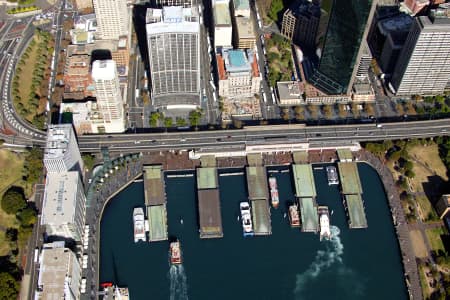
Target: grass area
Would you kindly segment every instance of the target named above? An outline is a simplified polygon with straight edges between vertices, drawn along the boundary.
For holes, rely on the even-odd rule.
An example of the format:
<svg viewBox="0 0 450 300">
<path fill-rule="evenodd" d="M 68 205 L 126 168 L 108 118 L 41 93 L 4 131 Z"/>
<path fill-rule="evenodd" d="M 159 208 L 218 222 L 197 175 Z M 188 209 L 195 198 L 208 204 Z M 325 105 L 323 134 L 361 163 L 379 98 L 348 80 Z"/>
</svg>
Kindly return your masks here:
<svg viewBox="0 0 450 300">
<path fill-rule="evenodd" d="M 10 215 L 6 213 L 0 208 L 0 256 L 8 255 L 11 249 L 9 244 L 10 243 L 5 240 L 5 233 L 4 229 L 12 227 L 17 228 L 19 227 L 19 224 L 15 216 L 16 215 Z"/>
<path fill-rule="evenodd" d="M 441 235 L 445 234 L 443 227 L 439 228 L 426 229 L 426 234 L 430 244 L 431 249 L 436 251 L 441 250 L 445 252 L 445 250 L 441 237 Z"/>
<path fill-rule="evenodd" d="M 424 299 L 428 299 L 430 295 L 430 290 L 425 273 L 424 267 L 420 264 L 418 266 L 419 270 L 420 282 L 422 290 L 423 297 Z"/>
<path fill-rule="evenodd" d="M 18 182 L 22 180 L 22 172 L 24 161 L 23 155 L 14 153 L 10 151 L 4 149 L 0 149 L 0 194 L 2 194 L 9 186 Z"/>
<path fill-rule="evenodd" d="M 415 198 L 419 206 L 420 210 L 420 212 L 421 220 L 426 222 L 427 221 L 436 221 L 439 219 L 437 215 L 428 198 L 425 196 L 420 195 Z"/>
<path fill-rule="evenodd" d="M 289 41 L 280 35 L 274 33 L 271 38 L 267 40 L 266 45 L 266 49 L 268 49 L 267 58 L 269 66 L 269 81 L 271 86 L 274 87 L 276 86 L 276 82 L 281 81 L 287 81 L 291 80 L 291 76 L 293 71 L 293 67 L 291 45 Z"/>
<path fill-rule="evenodd" d="M 428 256 L 427 249 L 426 251 L 426 246 L 421 233 L 419 230 L 411 230 L 409 234 L 410 234 L 410 238 L 412 243 L 413 249 L 416 257 L 420 258 L 424 258 Z"/>
</svg>

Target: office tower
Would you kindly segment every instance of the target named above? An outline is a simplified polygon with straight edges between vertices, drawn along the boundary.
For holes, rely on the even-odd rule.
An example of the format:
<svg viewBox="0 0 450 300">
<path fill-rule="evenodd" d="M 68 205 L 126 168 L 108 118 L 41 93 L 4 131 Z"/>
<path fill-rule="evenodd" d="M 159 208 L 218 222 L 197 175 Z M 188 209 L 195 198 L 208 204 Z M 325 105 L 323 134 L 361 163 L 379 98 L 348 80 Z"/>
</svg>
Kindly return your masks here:
<svg viewBox="0 0 450 300">
<path fill-rule="evenodd" d="M 71 300 L 80 299 L 81 267 L 75 254 L 69 249 L 64 247 L 64 242 L 52 242 L 54 243 L 45 244 L 41 254 L 38 280 L 36 296 L 34 299 L 60 299 Z"/>
<path fill-rule="evenodd" d="M 321 53 L 318 65 L 309 77 L 308 81 L 320 90 L 330 95 L 350 94 L 353 82 L 354 82 L 361 57 L 364 51 L 364 43 L 362 43 L 366 38 L 368 30 L 367 24 L 371 24 L 371 20 L 373 16 L 376 1 L 368 0 L 335 0 L 331 10 L 331 14 L 326 33 L 324 37 L 324 44 Z"/>
<path fill-rule="evenodd" d="M 312 49 L 315 47 L 315 42 L 320 19 L 321 12 L 320 7 L 317 3 L 304 0 L 299 0 L 289 7 L 283 15 L 281 34 L 292 41 L 293 43 L 305 48 Z"/>
<path fill-rule="evenodd" d="M 450 18 L 444 15 L 441 16 L 435 15 L 417 17 L 414 21 L 400 55 L 394 70 L 391 81 L 391 86 L 397 95 L 426 95 L 443 93 L 445 87 L 450 77 Z"/>
<path fill-rule="evenodd" d="M 129 18 L 130 20 L 129 11 L 127 5 L 127 0 L 93 0 L 94 8 L 98 26 L 98 31 L 100 39 L 113 40 L 118 40 L 120 36 L 127 35 L 129 30 Z"/>
<path fill-rule="evenodd" d="M 214 46 L 219 47 L 232 48 L 232 24 L 230 12 L 230 5 L 229 0 L 216 0 L 213 4 L 214 31 Z"/>
<path fill-rule="evenodd" d="M 46 179 L 44 197 L 42 207 L 41 225 L 45 226 L 46 235 L 62 239 L 71 239 L 79 243 L 81 242 L 84 229 L 86 208 L 85 210 L 86 200 L 83 186 L 78 172 L 74 171 L 68 172 L 48 173 Z"/>
<path fill-rule="evenodd" d="M 48 129 L 46 144 L 44 152 L 44 163 L 47 173 L 52 173 L 77 170 L 80 174 L 83 170 L 83 164 L 76 137 L 71 124 L 60 124 L 58 125 L 50 125 Z"/>
<path fill-rule="evenodd" d="M 235 17 L 235 24 L 236 24 L 234 32 L 234 37 L 235 39 L 234 43 L 236 48 L 243 49 L 254 49 L 256 42 L 256 37 L 254 29 L 254 25 L 250 18 L 244 17 Z"/>
<path fill-rule="evenodd" d="M 200 104 L 200 39 L 199 35 L 200 27 L 198 13 L 195 7 L 191 8 L 173 7 L 165 7 L 162 9 L 148 9 L 146 19 L 147 23 L 146 27 L 150 69 L 151 81 L 152 103 L 156 108 L 171 109 L 196 109 Z"/>
<path fill-rule="evenodd" d="M 113 60 L 95 60 L 92 65 L 92 78 L 94 82 L 97 104 L 102 114 L 103 120 L 103 125 L 99 126 L 99 132 L 117 133 L 125 131 L 123 101 L 120 88 L 116 64 Z"/>
<path fill-rule="evenodd" d="M 369 70 L 372 59 L 373 58 L 371 54 L 366 40 L 363 40 L 361 45 L 362 49 L 360 56 L 360 57 L 357 68 L 356 75 L 357 78 L 363 78 L 368 76 L 368 70 Z"/>
</svg>

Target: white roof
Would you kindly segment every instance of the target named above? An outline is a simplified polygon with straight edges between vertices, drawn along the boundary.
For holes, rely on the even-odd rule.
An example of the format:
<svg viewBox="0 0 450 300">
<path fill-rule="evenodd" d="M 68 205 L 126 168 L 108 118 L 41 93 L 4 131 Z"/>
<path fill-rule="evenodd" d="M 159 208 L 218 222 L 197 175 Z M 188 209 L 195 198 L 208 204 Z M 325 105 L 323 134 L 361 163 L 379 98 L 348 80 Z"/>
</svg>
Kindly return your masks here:
<svg viewBox="0 0 450 300">
<path fill-rule="evenodd" d="M 63 157 L 69 145 L 70 140 L 73 133 L 72 126 L 71 124 L 60 124 L 58 125 L 50 125 L 47 134 L 46 149 L 45 147 L 44 159 L 53 159 Z"/>
<path fill-rule="evenodd" d="M 113 80 L 116 76 L 116 63 L 112 60 L 97 60 L 93 62 L 92 67 L 92 78 L 95 80 Z"/>
</svg>

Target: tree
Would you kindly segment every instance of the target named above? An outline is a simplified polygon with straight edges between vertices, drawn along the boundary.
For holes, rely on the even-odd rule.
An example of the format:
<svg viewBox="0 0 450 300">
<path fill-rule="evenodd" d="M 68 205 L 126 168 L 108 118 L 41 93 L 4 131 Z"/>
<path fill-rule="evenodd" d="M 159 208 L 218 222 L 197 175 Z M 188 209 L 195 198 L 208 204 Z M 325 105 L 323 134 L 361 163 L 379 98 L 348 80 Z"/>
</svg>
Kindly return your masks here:
<svg viewBox="0 0 450 300">
<path fill-rule="evenodd" d="M 351 110 L 354 117 L 355 118 L 357 118 L 359 116 L 359 112 L 358 103 L 354 102 L 352 102 L 351 105 Z"/>
<path fill-rule="evenodd" d="M 309 104 L 308 106 L 308 110 L 312 119 L 317 119 L 318 116 L 319 106 L 314 104 Z"/>
<path fill-rule="evenodd" d="M 405 176 L 409 178 L 413 178 L 415 177 L 415 173 L 411 170 L 406 170 L 405 172 Z"/>
<path fill-rule="evenodd" d="M 166 117 L 164 120 L 164 125 L 167 129 L 168 128 L 173 126 L 173 118 L 171 117 Z"/>
<path fill-rule="evenodd" d="M 27 205 L 22 189 L 18 187 L 10 187 L 5 193 L 2 198 L 1 202 L 1 206 L 4 211 L 9 214 L 15 214 L 26 207 Z"/>
<path fill-rule="evenodd" d="M 12 242 L 13 242 L 17 241 L 18 235 L 18 230 L 15 228 L 14 228 L 11 227 L 6 229 L 5 235 L 7 239 L 8 240 Z"/>
<path fill-rule="evenodd" d="M 156 127 L 158 124 L 158 122 L 160 118 L 160 113 L 158 112 L 153 112 L 150 114 L 149 123 L 151 127 Z"/>
<path fill-rule="evenodd" d="M 83 154 L 82 157 L 84 163 L 84 167 L 88 170 L 92 170 L 93 167 L 95 162 L 95 156 L 91 154 Z"/>
<path fill-rule="evenodd" d="M 186 121 L 185 119 L 180 117 L 176 117 L 176 124 L 179 128 L 180 127 L 186 126 Z"/>
<path fill-rule="evenodd" d="M 197 127 L 199 125 L 201 116 L 202 115 L 201 110 L 194 110 L 189 113 L 189 117 L 190 125 L 194 127 Z"/>
<path fill-rule="evenodd" d="M 330 119 L 333 115 L 333 110 L 331 105 L 323 105 L 322 108 L 323 113 L 327 119 Z"/>
<path fill-rule="evenodd" d="M 15 279 L 13 276 L 8 273 L 4 272 L 0 273 L 0 299 L 15 299 L 17 298 L 20 285 Z"/>
<path fill-rule="evenodd" d="M 17 217 L 23 227 L 30 227 L 34 225 L 36 221 L 36 211 L 31 208 L 32 207 L 27 207 L 18 213 Z"/>
<path fill-rule="evenodd" d="M 279 12 L 283 9 L 283 4 L 282 0 L 272 0 L 271 7 L 270 5 L 270 10 L 268 13 L 268 17 L 274 21 L 278 21 L 278 16 Z"/>
<path fill-rule="evenodd" d="M 25 159 L 24 166 L 25 173 L 24 178 L 29 184 L 33 184 L 37 182 L 42 174 L 43 166 L 42 159 L 43 161 L 43 153 L 41 149 L 34 147 L 29 150 L 28 154 Z"/>
<path fill-rule="evenodd" d="M 339 117 L 343 119 L 344 118 L 347 116 L 347 112 L 345 108 L 345 104 L 338 104 L 338 113 Z"/>
</svg>

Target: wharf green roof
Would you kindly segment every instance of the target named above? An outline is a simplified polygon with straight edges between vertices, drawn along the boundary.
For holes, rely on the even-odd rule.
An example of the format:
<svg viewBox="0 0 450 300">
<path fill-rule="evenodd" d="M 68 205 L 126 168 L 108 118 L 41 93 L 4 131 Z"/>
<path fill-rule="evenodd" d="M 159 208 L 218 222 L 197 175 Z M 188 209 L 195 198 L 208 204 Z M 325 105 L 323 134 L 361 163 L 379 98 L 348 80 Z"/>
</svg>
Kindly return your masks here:
<svg viewBox="0 0 450 300">
<path fill-rule="evenodd" d="M 200 238 L 218 238 L 223 237 L 222 225 L 221 214 L 219 190 L 217 189 L 210 189 L 206 190 L 198 190 L 198 202 L 199 212 L 200 234 Z"/>
<path fill-rule="evenodd" d="M 315 198 L 317 194 L 316 191 L 312 169 L 312 165 L 308 164 L 292 164 L 293 171 L 293 175 L 294 179 L 296 196 L 299 197 L 311 197 Z"/>
<path fill-rule="evenodd" d="M 309 160 L 308 153 L 307 151 L 294 151 L 293 154 L 293 158 L 295 163 L 298 164 L 303 164 L 308 163 Z"/>
<path fill-rule="evenodd" d="M 215 189 L 218 187 L 217 172 L 216 168 L 210 167 L 206 167 L 208 168 L 197 168 L 197 188 L 200 189 Z"/>
<path fill-rule="evenodd" d="M 300 209 L 302 224 L 301 223 L 302 229 L 302 231 L 307 232 L 317 232 L 318 230 L 318 219 L 317 206 L 313 198 L 301 198 L 299 199 L 300 205 Z"/>
<path fill-rule="evenodd" d="M 214 17 L 215 25 L 230 25 L 231 27 L 231 16 L 230 14 L 229 3 L 219 2 L 215 4 L 214 5 Z"/>
<path fill-rule="evenodd" d="M 338 163 L 339 173 L 342 190 L 342 194 L 362 194 L 362 189 L 358 171 L 357 164 L 356 162 L 346 162 L 344 163 Z"/>
<path fill-rule="evenodd" d="M 367 228 L 367 221 L 364 209 L 364 205 L 362 199 L 360 195 L 346 195 L 345 197 L 345 201 L 346 201 L 349 220 L 349 227 L 352 228 Z"/>
<path fill-rule="evenodd" d="M 162 169 L 160 165 L 156 166 L 143 166 L 144 172 L 144 185 L 145 201 L 146 205 L 158 205 L 162 204 L 166 202 L 165 193 L 164 183 L 162 175 Z"/>
<path fill-rule="evenodd" d="M 338 157 L 341 162 L 349 162 L 353 161 L 353 157 L 352 153 L 350 149 L 346 149 L 344 148 L 342 149 L 337 149 L 337 151 Z"/>
<path fill-rule="evenodd" d="M 248 188 L 249 198 L 250 200 L 259 199 L 268 199 L 268 183 L 267 178 L 266 171 L 265 167 L 246 167 L 246 175 Z"/>
<path fill-rule="evenodd" d="M 155 206 L 147 206 L 147 212 L 149 227 L 149 241 L 159 241 L 168 239 L 167 226 L 167 214 L 165 205 L 157 205 Z"/>
<path fill-rule="evenodd" d="M 271 235 L 271 223 L 269 209 L 267 200 L 251 200 L 252 213 L 253 227 L 255 235 Z"/>
</svg>

